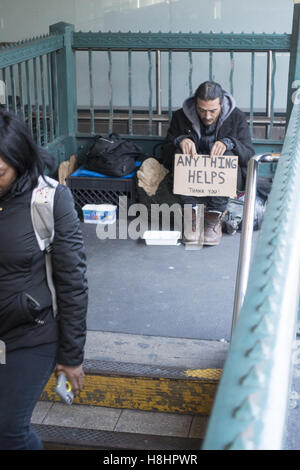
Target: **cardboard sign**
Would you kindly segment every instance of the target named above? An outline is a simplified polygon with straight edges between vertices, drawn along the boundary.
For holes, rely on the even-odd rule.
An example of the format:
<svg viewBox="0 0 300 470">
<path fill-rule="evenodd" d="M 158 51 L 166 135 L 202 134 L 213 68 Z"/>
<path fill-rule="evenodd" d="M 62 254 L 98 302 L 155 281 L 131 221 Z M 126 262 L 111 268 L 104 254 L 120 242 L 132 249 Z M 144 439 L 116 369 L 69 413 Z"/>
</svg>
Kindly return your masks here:
<svg viewBox="0 0 300 470">
<path fill-rule="evenodd" d="M 194 156 L 182 154 L 176 154 L 174 164 L 174 179 L 173 192 L 177 194 L 200 197 L 205 196 L 217 196 L 236 197 L 238 162 L 238 156 L 216 156 L 212 157 L 208 155 L 198 155 Z"/>
</svg>

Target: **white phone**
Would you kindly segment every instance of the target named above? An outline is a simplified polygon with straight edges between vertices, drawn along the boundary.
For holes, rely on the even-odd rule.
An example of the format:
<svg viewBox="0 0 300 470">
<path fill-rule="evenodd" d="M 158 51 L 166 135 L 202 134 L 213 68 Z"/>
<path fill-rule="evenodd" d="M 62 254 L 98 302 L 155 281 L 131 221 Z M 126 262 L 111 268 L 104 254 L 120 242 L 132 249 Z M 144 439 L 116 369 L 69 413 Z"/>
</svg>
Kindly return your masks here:
<svg viewBox="0 0 300 470">
<path fill-rule="evenodd" d="M 62 373 L 58 376 L 57 381 L 56 387 L 56 391 L 61 398 L 66 404 L 71 405 L 73 401 L 74 395 L 72 391 L 71 385 L 69 381 L 67 381 L 66 375 Z"/>
</svg>

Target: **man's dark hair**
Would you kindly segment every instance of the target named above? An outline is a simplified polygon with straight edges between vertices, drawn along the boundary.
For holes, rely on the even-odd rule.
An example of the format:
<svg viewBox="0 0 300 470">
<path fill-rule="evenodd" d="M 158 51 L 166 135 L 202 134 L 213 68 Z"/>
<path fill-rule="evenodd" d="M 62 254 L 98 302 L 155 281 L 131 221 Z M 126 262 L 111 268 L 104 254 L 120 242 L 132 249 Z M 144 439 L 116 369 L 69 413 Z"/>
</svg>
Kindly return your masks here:
<svg viewBox="0 0 300 470">
<path fill-rule="evenodd" d="M 220 99 L 220 104 L 224 103 L 223 102 L 224 96 L 224 92 L 222 88 L 218 83 L 211 81 L 207 81 L 203 83 L 196 89 L 195 96 L 197 98 L 205 101 L 214 100 L 218 98 Z"/>
</svg>

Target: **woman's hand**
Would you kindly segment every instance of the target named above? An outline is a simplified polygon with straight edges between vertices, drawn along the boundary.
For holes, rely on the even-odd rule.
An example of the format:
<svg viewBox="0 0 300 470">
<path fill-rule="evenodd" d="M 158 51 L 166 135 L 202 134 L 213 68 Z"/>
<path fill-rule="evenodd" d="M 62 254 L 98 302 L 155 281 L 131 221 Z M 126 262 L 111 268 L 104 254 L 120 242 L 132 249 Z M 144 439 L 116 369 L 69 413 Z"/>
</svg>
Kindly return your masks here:
<svg viewBox="0 0 300 470">
<path fill-rule="evenodd" d="M 83 387 L 84 375 L 84 373 L 82 365 L 76 366 L 66 366 L 58 364 L 57 363 L 55 371 L 55 375 L 57 378 L 60 374 L 64 373 L 72 388 L 72 390 L 75 396 L 79 395 L 80 392 Z"/>
</svg>

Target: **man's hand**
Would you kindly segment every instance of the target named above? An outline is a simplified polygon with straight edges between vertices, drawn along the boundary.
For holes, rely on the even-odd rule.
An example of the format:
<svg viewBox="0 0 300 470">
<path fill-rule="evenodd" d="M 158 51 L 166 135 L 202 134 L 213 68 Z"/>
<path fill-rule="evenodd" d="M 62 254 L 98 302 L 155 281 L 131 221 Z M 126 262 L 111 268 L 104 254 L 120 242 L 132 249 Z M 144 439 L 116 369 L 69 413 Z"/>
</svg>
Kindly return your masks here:
<svg viewBox="0 0 300 470">
<path fill-rule="evenodd" d="M 192 156 L 198 155 L 197 154 L 195 143 L 190 139 L 186 138 L 182 140 L 179 145 L 181 149 L 183 154 L 188 154 Z"/>
<path fill-rule="evenodd" d="M 220 141 L 216 141 L 213 145 L 210 154 L 210 156 L 222 156 L 225 152 L 227 148 L 225 144 L 224 143 Z"/>
<path fill-rule="evenodd" d="M 67 379 L 70 383 L 72 388 L 72 390 L 75 396 L 79 395 L 80 391 L 81 390 L 83 386 L 84 374 L 83 370 L 82 365 L 76 366 L 65 366 L 58 364 L 57 365 L 55 371 L 55 375 L 56 377 L 62 373 L 64 373 L 65 374 Z"/>
</svg>

